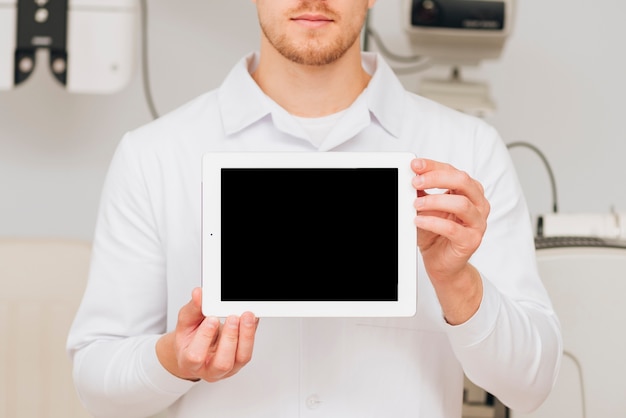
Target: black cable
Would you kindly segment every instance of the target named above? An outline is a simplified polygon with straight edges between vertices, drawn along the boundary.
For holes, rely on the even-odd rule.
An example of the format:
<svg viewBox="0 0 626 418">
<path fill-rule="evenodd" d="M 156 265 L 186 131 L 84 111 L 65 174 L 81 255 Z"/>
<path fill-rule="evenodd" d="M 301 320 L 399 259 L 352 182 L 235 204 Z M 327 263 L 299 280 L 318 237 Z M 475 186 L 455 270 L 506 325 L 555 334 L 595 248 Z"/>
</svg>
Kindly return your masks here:
<svg viewBox="0 0 626 418">
<path fill-rule="evenodd" d="M 507 144 L 507 148 L 511 149 L 517 147 L 525 147 L 531 150 L 537 154 L 542 161 L 548 173 L 551 185 L 552 195 L 553 213 L 558 213 L 557 191 L 555 177 L 548 161 L 544 154 L 535 146 L 527 142 L 520 141 L 518 142 L 514 142 Z"/>
<path fill-rule="evenodd" d="M 148 55 L 148 16 L 147 0 L 140 0 L 141 28 L 141 48 L 143 89 L 146 102 L 153 119 L 157 119 L 159 115 L 154 103 L 150 86 Z"/>
</svg>

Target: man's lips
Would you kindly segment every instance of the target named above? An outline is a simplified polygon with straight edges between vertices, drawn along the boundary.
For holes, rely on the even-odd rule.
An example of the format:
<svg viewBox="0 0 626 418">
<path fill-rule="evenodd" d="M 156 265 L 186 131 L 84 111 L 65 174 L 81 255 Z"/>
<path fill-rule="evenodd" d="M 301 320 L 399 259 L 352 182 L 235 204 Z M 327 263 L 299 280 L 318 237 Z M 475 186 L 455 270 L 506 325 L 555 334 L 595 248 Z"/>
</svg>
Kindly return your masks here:
<svg viewBox="0 0 626 418">
<path fill-rule="evenodd" d="M 315 14 L 302 14 L 291 19 L 300 24 L 310 27 L 317 27 L 321 26 L 334 21 L 330 18 L 323 15 Z"/>
<path fill-rule="evenodd" d="M 302 20 L 321 21 L 332 21 L 332 19 L 320 14 L 302 14 L 304 15 L 299 15 L 294 18 L 294 20 Z"/>
</svg>

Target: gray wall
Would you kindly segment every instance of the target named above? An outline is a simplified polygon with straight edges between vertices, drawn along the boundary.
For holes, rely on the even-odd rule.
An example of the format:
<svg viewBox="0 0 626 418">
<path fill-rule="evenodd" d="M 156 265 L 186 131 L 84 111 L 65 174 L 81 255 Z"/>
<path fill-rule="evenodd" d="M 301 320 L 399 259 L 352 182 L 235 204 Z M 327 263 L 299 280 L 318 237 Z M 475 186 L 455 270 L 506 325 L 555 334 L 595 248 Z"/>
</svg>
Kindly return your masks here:
<svg viewBox="0 0 626 418">
<path fill-rule="evenodd" d="M 506 142 L 527 141 L 540 148 L 550 161 L 556 177 L 560 212 L 606 212 L 612 209 L 626 213 L 626 163 L 626 130 L 623 118 L 626 89 L 626 28 L 621 19 L 626 13 L 626 3 L 615 0 L 599 0 L 589 5 L 563 0 L 541 1 L 518 1 L 515 28 L 500 59 L 466 71 L 467 77 L 488 82 L 499 110 L 487 119 L 500 131 Z M 144 97 L 140 65 L 126 90 L 109 96 L 69 94 L 50 77 L 44 57 L 40 57 L 35 74 L 26 83 L 11 91 L 0 91 L 0 236 L 58 236 L 91 239 L 102 181 L 114 149 L 124 132 L 149 121 L 151 117 Z M 247 0 L 214 1 L 194 0 L 149 0 L 149 71 L 154 100 L 159 113 L 165 113 L 206 90 L 216 87 L 234 63 L 244 54 L 258 47 L 258 30 L 254 4 Z M 511 149 L 533 216 L 551 211 L 551 192 L 547 174 L 539 158 L 527 149 Z M 379 32 L 388 48 L 400 54 L 411 52 L 400 24 L 402 0 L 379 0 L 372 14 L 372 27 Z M 413 89 L 433 70 L 401 78 L 408 88 Z"/>
</svg>

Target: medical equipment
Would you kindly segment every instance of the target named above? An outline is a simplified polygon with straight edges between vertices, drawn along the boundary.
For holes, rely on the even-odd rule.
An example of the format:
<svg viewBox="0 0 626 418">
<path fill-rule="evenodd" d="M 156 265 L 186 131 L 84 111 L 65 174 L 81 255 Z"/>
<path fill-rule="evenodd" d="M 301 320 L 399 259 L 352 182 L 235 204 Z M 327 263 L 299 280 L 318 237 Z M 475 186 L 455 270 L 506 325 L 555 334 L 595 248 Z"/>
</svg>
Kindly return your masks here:
<svg viewBox="0 0 626 418">
<path fill-rule="evenodd" d="M 34 71 L 38 50 L 47 50 L 49 57 L 49 66 L 53 75 L 69 92 L 103 94 L 114 93 L 125 86 L 133 73 L 137 54 L 138 10 L 137 0 L 0 0 L 0 90 L 12 89 L 26 81 Z"/>
<path fill-rule="evenodd" d="M 495 111 L 495 106 L 490 97 L 487 84 L 480 82 L 468 82 L 461 79 L 460 70 L 461 66 L 476 66 L 484 60 L 496 59 L 500 57 L 507 39 L 512 31 L 514 16 L 514 0 L 404 0 L 404 25 L 414 52 L 419 55 L 429 57 L 431 64 L 452 67 L 451 78 L 446 80 L 432 79 L 423 79 L 420 84 L 419 93 L 459 110 L 480 116 L 485 116 Z"/>
<path fill-rule="evenodd" d="M 622 359 L 626 348 L 626 340 L 622 331 L 623 319 L 626 313 L 623 296 L 626 291 L 626 281 L 624 275 L 626 268 L 626 241 L 622 247 L 590 246 L 565 247 L 558 245 L 537 250 L 538 267 L 542 278 L 561 323 L 564 347 L 564 357 L 556 383 L 547 400 L 536 410 L 526 415 L 511 410 L 508 416 L 512 418 L 543 418 L 562 417 L 575 418 L 623 416 L 626 406 L 626 385 L 623 377 L 626 372 L 626 362 Z"/>
<path fill-rule="evenodd" d="M 545 237 L 555 237 L 559 236 L 566 237 L 577 237 L 585 236 L 626 241 L 626 213 L 620 213 L 612 211 L 607 213 L 551 213 L 539 215 L 537 222 L 537 235 Z"/>
</svg>

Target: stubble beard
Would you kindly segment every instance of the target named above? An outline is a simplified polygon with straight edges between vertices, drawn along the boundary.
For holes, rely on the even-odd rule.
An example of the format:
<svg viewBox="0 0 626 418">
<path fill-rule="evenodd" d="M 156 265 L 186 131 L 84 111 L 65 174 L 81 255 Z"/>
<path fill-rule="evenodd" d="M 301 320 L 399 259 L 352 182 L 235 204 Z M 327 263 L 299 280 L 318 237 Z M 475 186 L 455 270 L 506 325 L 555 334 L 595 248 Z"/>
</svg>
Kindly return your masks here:
<svg viewBox="0 0 626 418">
<path fill-rule="evenodd" d="M 339 39 L 329 44 L 324 44 L 314 38 L 308 39 L 304 45 L 297 45 L 292 42 L 285 36 L 270 38 L 266 33 L 266 36 L 275 49 L 283 56 L 294 63 L 313 66 L 321 66 L 333 63 L 344 55 L 352 43 L 347 45 Z"/>
<path fill-rule="evenodd" d="M 360 34 L 360 29 L 348 28 L 349 31 L 329 42 L 324 42 L 315 30 L 311 30 L 307 37 L 304 41 L 299 43 L 288 36 L 275 30 L 273 25 L 262 22 L 260 24 L 263 33 L 269 42 L 282 56 L 291 61 L 298 64 L 314 66 L 321 66 L 333 63 L 342 57 L 352 46 L 357 40 Z M 328 13 L 337 19 L 337 15 L 325 9 L 325 3 L 320 2 L 318 8 L 322 9 L 321 11 Z M 339 24 L 336 19 L 334 24 Z"/>
</svg>

